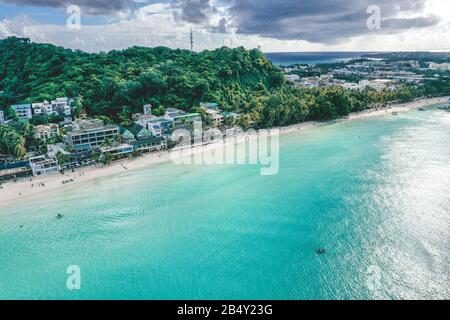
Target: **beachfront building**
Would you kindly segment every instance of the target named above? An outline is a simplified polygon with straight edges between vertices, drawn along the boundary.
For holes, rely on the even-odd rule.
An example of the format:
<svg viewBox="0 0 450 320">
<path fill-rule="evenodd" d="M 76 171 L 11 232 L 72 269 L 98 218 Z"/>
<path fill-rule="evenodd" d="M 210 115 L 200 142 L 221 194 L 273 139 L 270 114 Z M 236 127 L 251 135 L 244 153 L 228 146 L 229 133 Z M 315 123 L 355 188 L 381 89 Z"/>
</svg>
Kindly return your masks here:
<svg viewBox="0 0 450 320">
<path fill-rule="evenodd" d="M 56 157 L 42 156 L 37 156 L 39 157 L 34 157 L 29 159 L 29 161 L 30 167 L 34 176 L 41 176 L 52 173 L 60 171 L 60 167 L 58 161 Z"/>
<path fill-rule="evenodd" d="M 32 176 L 32 172 L 29 165 L 29 161 L 21 161 L 23 162 L 5 163 L 0 163 L 0 182 L 8 181 Z"/>
<path fill-rule="evenodd" d="M 133 153 L 134 149 L 133 145 L 127 144 L 122 144 L 118 145 L 109 147 L 102 147 L 100 148 L 100 152 L 103 154 L 109 154 L 113 156 L 121 156 Z"/>
<path fill-rule="evenodd" d="M 151 133 L 153 137 L 162 137 L 162 136 L 170 134 L 173 130 L 173 125 L 172 121 L 167 120 L 163 117 L 158 117 L 148 122 L 147 127 L 147 128 Z"/>
<path fill-rule="evenodd" d="M 4 112 L 2 111 L 0 111 L 0 125 L 3 125 L 5 123 L 5 119 Z"/>
<path fill-rule="evenodd" d="M 198 113 L 191 113 L 193 114 L 188 114 L 177 116 L 174 118 L 173 123 L 175 130 L 178 129 L 187 129 L 192 128 L 195 122 L 201 122 L 201 115 Z"/>
<path fill-rule="evenodd" d="M 145 127 L 137 123 L 136 122 L 130 130 L 130 132 L 134 135 L 136 140 L 144 139 L 152 136 L 151 132 Z"/>
<path fill-rule="evenodd" d="M 135 150 L 141 152 L 150 152 L 163 150 L 167 149 L 167 142 L 164 138 L 160 137 L 151 137 L 144 139 L 140 140 L 136 140 L 131 143 L 134 149 Z"/>
<path fill-rule="evenodd" d="M 32 118 L 32 109 L 31 104 L 20 104 L 16 105 L 11 105 L 11 108 L 15 111 L 16 115 L 19 120 L 27 121 Z"/>
<path fill-rule="evenodd" d="M 100 146 L 108 140 L 112 140 L 116 139 L 119 134 L 119 127 L 112 125 L 105 125 L 102 120 L 96 119 L 89 120 L 81 120 L 74 123 L 75 130 L 67 135 L 67 144 L 76 152 L 82 152 L 90 150 L 95 147 Z"/>
<path fill-rule="evenodd" d="M 193 127 L 195 121 L 201 121 L 201 115 L 197 113 L 187 114 L 183 111 L 179 109 L 173 108 L 168 108 L 165 113 L 164 118 L 165 119 L 172 122 L 174 130 L 175 129 L 189 129 Z"/>
<path fill-rule="evenodd" d="M 135 140 L 135 137 L 133 133 L 129 130 L 122 126 L 119 126 L 119 132 L 121 136 L 122 136 L 124 141 L 130 141 Z"/>
<path fill-rule="evenodd" d="M 163 133 L 163 130 L 162 125 L 160 121 L 155 121 L 148 123 L 147 127 L 153 137 L 162 137 Z"/>
</svg>

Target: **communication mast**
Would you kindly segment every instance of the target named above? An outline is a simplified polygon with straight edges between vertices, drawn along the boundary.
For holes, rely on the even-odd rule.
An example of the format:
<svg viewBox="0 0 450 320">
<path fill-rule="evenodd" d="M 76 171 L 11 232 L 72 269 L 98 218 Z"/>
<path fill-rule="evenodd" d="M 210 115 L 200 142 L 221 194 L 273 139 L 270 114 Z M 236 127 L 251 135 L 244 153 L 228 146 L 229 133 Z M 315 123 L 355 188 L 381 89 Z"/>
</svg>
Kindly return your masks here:
<svg viewBox="0 0 450 320">
<path fill-rule="evenodd" d="M 190 47 L 191 51 L 194 51 L 194 39 L 193 34 L 193 30 L 191 27 L 190 34 Z"/>
</svg>

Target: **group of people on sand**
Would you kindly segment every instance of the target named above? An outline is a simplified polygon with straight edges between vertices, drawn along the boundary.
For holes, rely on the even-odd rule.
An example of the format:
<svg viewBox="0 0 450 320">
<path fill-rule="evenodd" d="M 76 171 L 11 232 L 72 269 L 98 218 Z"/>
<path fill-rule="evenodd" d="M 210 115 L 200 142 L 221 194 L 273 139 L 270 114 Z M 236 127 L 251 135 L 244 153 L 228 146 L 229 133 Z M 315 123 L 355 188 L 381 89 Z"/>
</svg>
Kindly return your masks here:
<svg viewBox="0 0 450 320">
<path fill-rule="evenodd" d="M 45 184 L 42 182 L 38 182 L 40 183 L 36 184 L 37 187 L 45 187 Z M 34 185 L 32 182 L 31 187 L 34 187 Z"/>
</svg>

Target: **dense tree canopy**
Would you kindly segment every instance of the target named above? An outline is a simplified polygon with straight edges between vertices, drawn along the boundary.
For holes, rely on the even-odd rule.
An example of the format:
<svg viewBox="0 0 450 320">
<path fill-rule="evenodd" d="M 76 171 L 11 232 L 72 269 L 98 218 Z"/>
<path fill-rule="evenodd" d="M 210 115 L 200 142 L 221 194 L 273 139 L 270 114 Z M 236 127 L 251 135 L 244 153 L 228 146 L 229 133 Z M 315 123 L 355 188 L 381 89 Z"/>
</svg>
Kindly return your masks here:
<svg viewBox="0 0 450 320">
<path fill-rule="evenodd" d="M 47 44 L 31 43 L 12 37 L 0 41 L 0 98 L 0 105 L 9 119 L 14 118 L 14 113 L 8 106 L 14 103 L 43 101 L 63 96 L 78 97 L 75 116 L 83 106 L 89 115 L 100 117 L 106 122 L 116 122 L 126 127 L 132 126 L 131 115 L 141 111 L 144 104 L 152 104 L 154 114 L 162 115 L 167 107 L 175 107 L 188 111 L 197 111 L 200 101 L 218 102 L 225 111 L 233 111 L 241 114 L 240 124 L 244 127 L 255 126 L 264 128 L 268 127 L 289 125 L 308 120 L 324 120 L 342 117 L 352 112 L 364 110 L 375 103 L 382 105 L 392 101 L 407 102 L 416 97 L 450 94 L 450 79 L 443 75 L 438 79 L 426 82 L 422 85 L 406 84 L 395 90 L 378 91 L 368 88 L 361 90 L 346 90 L 339 86 L 307 89 L 296 87 L 285 81 L 281 70 L 268 61 L 260 50 L 231 49 L 224 47 L 216 50 L 197 53 L 185 50 L 174 50 L 163 47 L 152 48 L 134 47 L 124 50 L 93 54 L 66 49 Z M 31 138 L 26 127 L 4 126 L 1 132 L 1 152 L 21 157 Z M 31 120 L 32 125 L 44 124 L 62 120 L 57 117 L 42 116 Z M 323 65 L 320 69 L 332 69 L 334 65 Z"/>
<path fill-rule="evenodd" d="M 51 45 L 22 42 L 15 37 L 0 41 L 0 90 L 4 91 L 0 101 L 3 106 L 13 103 L 49 100 L 57 96 L 82 96 L 88 112 L 92 115 L 108 115 L 115 119 L 124 108 L 130 113 L 141 111 L 142 105 L 150 103 L 156 107 L 176 107 L 187 110 L 197 105 L 202 101 L 215 101 L 233 110 L 239 108 L 240 99 L 235 98 L 258 88 L 269 90 L 282 86 L 285 82 L 282 73 L 257 50 L 248 51 L 242 48 L 233 49 L 225 48 L 197 53 L 185 50 L 172 50 L 164 47 L 152 48 L 134 47 L 121 51 L 112 51 L 108 53 L 91 54 L 79 51 L 74 51 Z"/>
</svg>

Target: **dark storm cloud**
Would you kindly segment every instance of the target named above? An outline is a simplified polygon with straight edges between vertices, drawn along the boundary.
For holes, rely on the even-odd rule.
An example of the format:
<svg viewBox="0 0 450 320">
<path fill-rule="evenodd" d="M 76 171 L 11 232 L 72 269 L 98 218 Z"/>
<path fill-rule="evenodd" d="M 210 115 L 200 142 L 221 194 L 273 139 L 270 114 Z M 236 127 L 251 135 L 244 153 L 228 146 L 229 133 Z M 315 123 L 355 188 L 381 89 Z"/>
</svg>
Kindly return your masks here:
<svg viewBox="0 0 450 320">
<path fill-rule="evenodd" d="M 71 5 L 78 5 L 82 9 L 85 14 L 96 15 L 110 15 L 118 13 L 125 10 L 131 10 L 135 9 L 135 5 L 133 0 L 0 0 L 0 3 L 13 4 L 23 6 L 36 6 L 45 7 L 62 8 L 66 8 Z"/>
<path fill-rule="evenodd" d="M 217 26 L 213 26 L 209 28 L 209 31 L 213 33 L 228 33 L 228 22 L 226 18 L 222 18 L 219 22 Z"/>
<path fill-rule="evenodd" d="M 181 10 L 181 14 L 176 18 L 180 18 L 185 21 L 198 24 L 209 22 L 210 15 L 215 12 L 215 8 L 211 4 L 210 0 L 177 0 L 172 2 L 173 7 Z"/>
<path fill-rule="evenodd" d="M 174 14 L 176 19 L 206 26 L 210 32 L 227 33 L 231 27 L 239 34 L 250 35 L 257 35 L 270 38 L 285 40 L 295 39 L 321 43 L 328 43 L 342 40 L 349 37 L 368 34 L 393 33 L 415 28 L 423 28 L 435 25 L 440 21 L 437 16 L 426 16 L 422 14 L 426 0 L 214 0 L 146 0 L 148 4 L 161 2 L 170 4 L 171 8 L 177 9 Z M 5 3 L 26 6 L 36 6 L 60 8 L 64 9 L 71 4 L 79 5 L 85 14 L 94 15 L 112 15 L 129 10 L 133 13 L 137 6 L 133 0 L 0 0 L 0 3 Z M 382 22 L 380 30 L 368 30 L 367 25 L 367 8 L 372 5 L 380 6 Z M 214 15 L 216 19 L 219 10 L 213 6 L 227 8 L 224 13 L 220 13 L 222 17 L 219 24 L 213 25 L 210 18 Z M 407 13 L 399 18 L 400 13 Z"/>
<path fill-rule="evenodd" d="M 387 28 L 392 30 L 395 29 L 400 29 L 419 28 L 432 26 L 438 23 L 439 21 L 438 17 L 432 16 L 428 16 L 430 17 L 409 18 L 387 19 L 383 21 L 383 25 Z"/>
<path fill-rule="evenodd" d="M 290 39 L 300 39 L 315 42 L 332 42 L 343 38 L 376 32 L 381 33 L 392 33 L 414 28 L 426 27 L 431 26 L 439 22 L 438 18 L 434 16 L 422 16 L 415 18 L 396 18 L 397 13 L 412 12 L 416 15 L 421 13 L 426 0 L 359 0 L 355 1 L 343 0 L 232 0 L 232 5 L 229 12 L 233 18 L 238 33 L 252 35 L 259 35 L 272 38 L 289 40 Z M 367 28 L 367 19 L 370 15 L 365 12 L 370 5 L 378 5 L 381 10 L 382 25 L 381 30 L 371 31 Z"/>
</svg>

